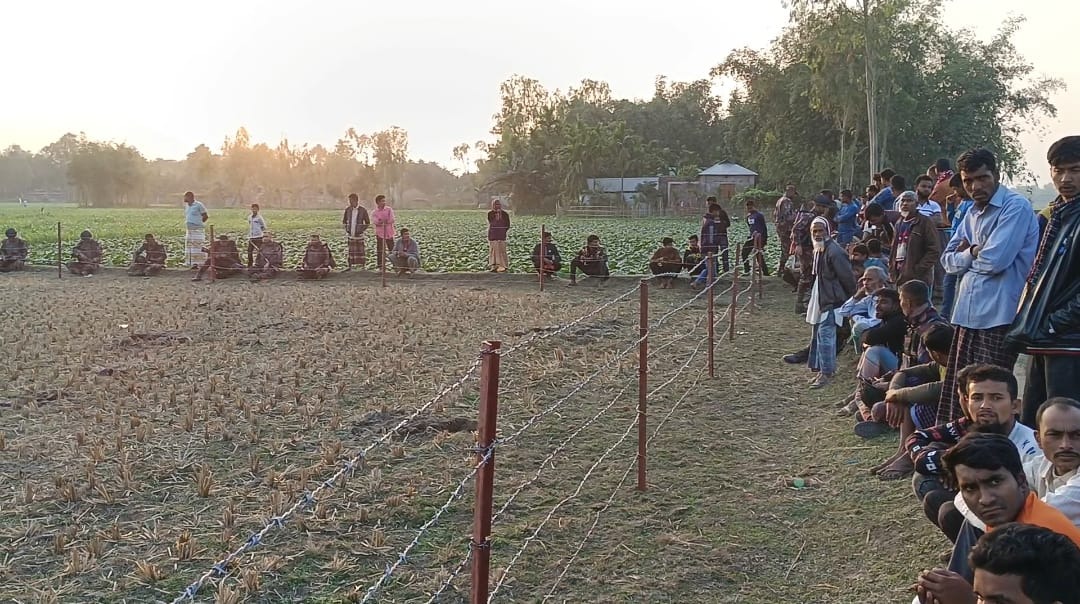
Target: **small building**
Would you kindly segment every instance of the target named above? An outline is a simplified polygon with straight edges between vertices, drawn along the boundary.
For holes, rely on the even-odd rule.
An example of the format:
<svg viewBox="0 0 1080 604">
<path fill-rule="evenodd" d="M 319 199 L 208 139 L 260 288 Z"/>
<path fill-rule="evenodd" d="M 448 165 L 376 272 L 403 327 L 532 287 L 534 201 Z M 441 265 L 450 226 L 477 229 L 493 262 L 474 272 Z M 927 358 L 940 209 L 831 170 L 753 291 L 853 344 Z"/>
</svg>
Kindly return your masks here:
<svg viewBox="0 0 1080 604">
<path fill-rule="evenodd" d="M 587 191 L 580 196 L 580 205 L 605 205 L 621 198 L 624 204 L 632 206 L 640 200 L 639 196 L 642 191 L 651 187 L 655 189 L 659 183 L 659 177 L 616 177 L 614 178 L 587 178 L 586 183 Z"/>
<path fill-rule="evenodd" d="M 726 161 L 722 161 L 700 172 L 698 176 L 698 185 L 701 192 L 704 196 L 715 195 L 722 202 L 728 202 L 738 193 L 755 186 L 757 182 L 758 174 L 740 165 Z"/>
</svg>

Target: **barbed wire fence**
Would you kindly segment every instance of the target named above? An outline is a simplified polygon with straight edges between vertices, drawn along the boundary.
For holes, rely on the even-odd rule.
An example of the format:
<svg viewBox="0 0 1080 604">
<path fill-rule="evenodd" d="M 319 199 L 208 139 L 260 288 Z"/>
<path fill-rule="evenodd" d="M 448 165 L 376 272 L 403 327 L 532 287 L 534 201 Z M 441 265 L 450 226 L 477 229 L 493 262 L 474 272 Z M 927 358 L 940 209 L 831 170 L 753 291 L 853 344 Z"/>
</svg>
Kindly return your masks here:
<svg viewBox="0 0 1080 604">
<path fill-rule="evenodd" d="M 411 539 L 362 590 L 359 586 L 354 593 L 362 595 L 361 602 L 375 602 L 398 570 L 409 563 L 413 552 L 453 506 L 464 499 L 468 484 L 475 482 L 477 488 L 473 536 L 463 554 L 427 598 L 428 603 L 438 602 L 471 565 L 471 602 L 489 602 L 504 588 L 516 564 L 561 507 L 576 499 L 606 461 L 638 428 L 638 451 L 607 498 L 600 501 L 592 523 L 561 570 L 544 599 L 552 597 L 598 525 L 601 515 L 613 505 L 633 470 L 638 468 L 640 490 L 648 489 L 645 477 L 648 446 L 706 375 L 700 366 L 702 352 L 707 352 L 710 366 L 716 341 L 734 337 L 737 317 L 757 308 L 757 296 L 762 295 L 761 276 L 757 261 L 744 288 L 739 282 L 739 253 L 736 247 L 730 271 L 714 276 L 714 256 L 704 258 L 708 274 L 704 288 L 650 322 L 648 311 L 648 283 L 667 274 L 643 276 L 639 284 L 566 323 L 531 332 L 503 350 L 499 342 L 487 342 L 467 369 L 404 419 L 357 452 L 317 486 L 299 496 L 296 502 L 207 569 L 172 600 L 172 604 L 195 601 L 200 590 L 209 582 L 224 579 L 239 569 L 250 551 L 263 544 L 274 529 L 282 529 L 290 519 L 314 506 L 322 495 L 360 470 L 370 452 L 394 438 L 401 428 L 428 411 L 441 400 L 474 379 L 480 379 L 480 408 L 479 435 L 490 435 L 474 447 L 476 461 L 431 516 L 416 528 Z M 562 395 L 530 416 L 506 436 L 496 437 L 496 410 L 499 396 L 499 361 L 521 353 L 545 340 L 561 335 L 631 297 L 636 293 L 640 298 L 639 335 Z M 526 489 L 535 485 L 586 429 L 597 424 L 637 385 L 638 414 L 588 467 L 574 489 L 550 508 L 508 561 L 490 591 L 491 532 Z M 497 510 L 493 510 L 493 477 L 497 450 L 508 446 L 558 411 L 603 374 L 626 376 L 622 366 L 637 350 L 638 371 L 636 375 L 556 445 L 529 476 L 509 492 Z M 708 332 L 698 339 L 674 374 L 649 390 L 647 384 L 648 364 L 658 353 L 696 334 L 707 321 Z M 689 370 L 694 374 L 690 386 L 675 401 L 649 435 L 645 430 L 646 403 L 674 384 Z M 648 344 L 671 319 L 705 298 L 708 302 L 707 312 L 699 315 L 686 331 L 674 334 L 649 351 Z M 731 293 L 731 302 L 720 318 L 713 315 L 713 299 Z M 729 327 L 717 338 L 713 328 L 729 320 Z M 716 291 L 723 276 L 732 278 L 729 287 Z"/>
</svg>

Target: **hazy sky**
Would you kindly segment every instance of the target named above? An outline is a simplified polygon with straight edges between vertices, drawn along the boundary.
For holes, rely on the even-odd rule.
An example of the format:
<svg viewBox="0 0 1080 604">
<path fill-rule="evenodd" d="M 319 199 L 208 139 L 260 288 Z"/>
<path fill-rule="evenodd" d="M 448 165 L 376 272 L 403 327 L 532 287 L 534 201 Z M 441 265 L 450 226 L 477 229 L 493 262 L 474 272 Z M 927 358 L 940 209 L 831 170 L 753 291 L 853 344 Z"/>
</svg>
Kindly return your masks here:
<svg viewBox="0 0 1080 604">
<path fill-rule="evenodd" d="M 765 47 L 787 22 L 780 0 L 666 1 L 660 4 L 605 0 L 549 0 L 534 2 L 485 0 L 376 2 L 323 0 L 273 3 L 242 0 L 163 2 L 109 0 L 40 0 L 4 3 L 2 37 L 6 88 L 0 95 L 0 148 L 15 143 L 35 151 L 68 131 L 85 131 L 91 138 L 127 141 L 149 157 L 181 158 L 201 142 L 218 151 L 225 136 L 245 125 L 255 141 L 319 142 L 330 147 L 349 125 L 365 133 L 397 124 L 410 132 L 410 156 L 453 166 L 452 146 L 487 138 L 498 103 L 498 84 L 515 73 L 537 78 L 549 88 L 565 89 L 587 77 L 609 82 L 618 97 L 649 97 L 658 73 L 677 81 L 703 77 L 735 47 Z M 1017 38 L 1019 48 L 1041 73 L 1065 79 L 1070 90 L 1054 97 L 1061 117 L 1048 123 L 1047 132 L 1025 135 L 1030 165 L 1045 179 L 1045 148 L 1055 137 L 1080 132 L 1080 70 L 1061 10 L 1076 0 L 951 0 L 943 14 L 951 25 L 968 27 L 987 38 L 1010 11 L 1022 11 L 1029 19 Z"/>
</svg>

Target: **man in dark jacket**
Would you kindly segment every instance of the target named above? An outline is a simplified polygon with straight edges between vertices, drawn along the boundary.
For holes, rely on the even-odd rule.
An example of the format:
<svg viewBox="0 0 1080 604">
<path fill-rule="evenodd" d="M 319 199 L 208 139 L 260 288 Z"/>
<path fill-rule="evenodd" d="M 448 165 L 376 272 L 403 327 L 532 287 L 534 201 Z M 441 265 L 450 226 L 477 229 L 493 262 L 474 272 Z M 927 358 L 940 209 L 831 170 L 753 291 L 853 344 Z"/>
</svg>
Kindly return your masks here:
<svg viewBox="0 0 1080 604">
<path fill-rule="evenodd" d="M 72 250 L 73 261 L 67 264 L 68 270 L 74 275 L 89 277 L 101 269 L 103 258 L 103 249 L 99 242 L 94 239 L 91 231 L 85 230 L 80 234 L 80 240 Z"/>
<path fill-rule="evenodd" d="M 873 422 L 871 407 L 875 404 L 884 400 L 884 392 L 874 386 L 877 382 L 898 369 L 907 329 L 907 323 L 900 308 L 899 294 L 893 289 L 884 289 L 876 293 L 876 316 L 880 322 L 876 325 L 865 330 L 861 335 L 860 340 L 862 351 L 856 373 L 857 383 L 852 406 L 859 411 L 859 419 L 865 422 Z M 857 429 L 856 434 L 865 437 L 870 437 L 862 434 Z M 870 436 L 884 434 L 884 430 Z"/>
<path fill-rule="evenodd" d="M 553 241 L 553 237 L 550 232 L 544 231 L 542 239 L 543 243 L 535 245 L 532 251 L 531 260 L 535 270 L 539 273 L 542 271 L 544 277 L 554 277 L 557 272 L 561 270 L 563 264 L 560 252 L 557 246 Z"/>
<path fill-rule="evenodd" d="M 348 196 L 349 206 L 345 209 L 342 222 L 346 233 L 348 250 L 347 257 L 347 270 L 351 270 L 356 265 L 362 270 L 366 263 L 366 254 L 365 233 L 370 224 L 370 217 L 366 209 L 359 204 L 358 194 L 352 193 Z"/>
<path fill-rule="evenodd" d="M 167 259 L 167 251 L 164 245 L 158 242 L 152 234 L 146 234 L 142 245 L 135 251 L 132 264 L 128 268 L 128 276 L 153 276 L 159 274 L 164 270 Z"/>
<path fill-rule="evenodd" d="M 241 261 L 235 241 L 229 239 L 227 235 L 219 235 L 218 240 L 211 243 L 210 247 L 205 250 L 209 255 L 206 262 L 199 268 L 193 281 L 201 281 L 208 270 L 213 269 L 213 278 L 222 279 L 245 272 L 246 267 Z"/>
<path fill-rule="evenodd" d="M 18 271 L 23 269 L 28 257 L 28 247 L 25 241 L 17 236 L 17 231 L 12 228 L 6 229 L 6 237 L 0 245 L 0 272 Z"/>
<path fill-rule="evenodd" d="M 899 201 L 901 220 L 896 223 L 893 249 L 890 261 L 890 273 L 895 283 L 900 286 L 908 281 L 917 279 L 929 284 L 934 283 L 934 272 L 940 258 L 942 248 L 937 228 L 931 219 L 921 215 L 917 209 L 918 199 L 915 192 L 907 191 L 900 195 Z"/>
<path fill-rule="evenodd" d="M 830 383 L 836 371 L 837 329 L 842 320 L 837 310 L 856 292 L 856 282 L 847 253 L 831 238 L 831 228 L 827 219 L 819 215 L 811 222 L 810 231 L 814 249 L 812 267 L 814 279 L 806 314 L 806 321 L 813 326 L 808 362 L 808 367 L 817 374 L 810 386 L 815 390 L 824 387 Z"/>
<path fill-rule="evenodd" d="M 1048 151 L 1052 179 L 1060 195 L 1051 206 L 1051 216 L 1042 239 L 1015 319 L 1006 336 L 1006 343 L 1015 351 L 1025 352 L 1032 357 L 1023 398 L 1022 423 L 1034 428 L 1036 410 L 1046 399 L 1056 397 L 1077 397 L 1077 377 L 1080 373 L 1080 235 L 1080 136 L 1070 136 L 1055 142 Z"/>
<path fill-rule="evenodd" d="M 730 269 L 729 262 L 729 252 L 728 229 L 731 225 L 730 218 L 713 196 L 709 198 L 708 213 L 703 216 L 700 232 L 700 241 L 701 253 L 706 256 L 713 253 L 713 278 L 717 279 L 720 274 L 717 260 L 719 255 L 723 263 L 723 272 L 727 273 Z M 708 271 L 708 267 L 701 273 L 694 282 L 694 286 L 704 286 Z"/>
</svg>

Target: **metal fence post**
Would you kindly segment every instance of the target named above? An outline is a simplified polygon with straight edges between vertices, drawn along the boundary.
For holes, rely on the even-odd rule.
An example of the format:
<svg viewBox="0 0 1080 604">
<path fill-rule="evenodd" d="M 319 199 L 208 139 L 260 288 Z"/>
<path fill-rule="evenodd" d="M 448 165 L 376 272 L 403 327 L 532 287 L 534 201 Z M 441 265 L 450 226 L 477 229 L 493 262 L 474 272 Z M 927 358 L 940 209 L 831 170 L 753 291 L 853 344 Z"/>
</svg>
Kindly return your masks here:
<svg viewBox="0 0 1080 604">
<path fill-rule="evenodd" d="M 500 349 L 501 341 L 488 341 L 483 343 L 481 350 L 480 403 L 478 422 L 477 451 L 477 461 L 481 464 L 476 477 L 476 493 L 472 539 L 470 545 L 472 552 L 472 567 L 471 604 L 487 604 L 489 591 L 490 557 L 491 550 L 490 537 L 492 518 L 492 504 L 495 456 L 491 448 L 495 442 L 499 387 Z"/>
<path fill-rule="evenodd" d="M 642 491 L 647 490 L 646 467 L 646 458 L 647 426 L 646 422 L 648 381 L 648 282 L 645 278 L 640 281 L 639 322 L 639 336 L 640 340 L 638 354 L 638 421 L 637 490 Z"/>
<path fill-rule="evenodd" d="M 62 279 L 62 268 L 63 264 L 62 259 L 62 243 L 61 226 L 61 222 L 57 221 L 57 274 L 59 279 Z"/>
<path fill-rule="evenodd" d="M 540 228 L 540 241 L 538 261 L 539 288 L 541 292 L 544 291 L 544 261 L 546 257 L 544 244 L 545 226 L 542 224 Z"/>
<path fill-rule="evenodd" d="M 707 256 L 707 265 L 706 269 L 708 290 L 707 295 L 708 348 L 707 353 L 708 373 L 710 378 L 715 377 L 714 355 L 715 347 L 714 304 L 715 290 L 714 286 L 717 279 L 715 264 L 716 256 L 710 252 Z"/>
<path fill-rule="evenodd" d="M 731 301 L 729 309 L 729 342 L 734 341 L 737 309 L 737 302 L 739 291 L 739 273 L 738 269 L 739 261 L 739 249 L 736 248 L 734 256 L 734 262 L 732 266 L 733 270 L 731 294 Z"/>
</svg>

